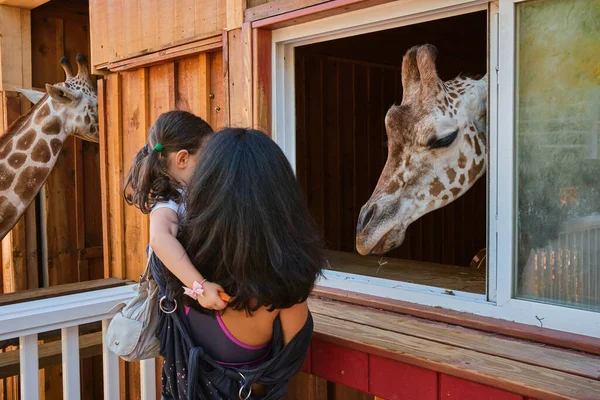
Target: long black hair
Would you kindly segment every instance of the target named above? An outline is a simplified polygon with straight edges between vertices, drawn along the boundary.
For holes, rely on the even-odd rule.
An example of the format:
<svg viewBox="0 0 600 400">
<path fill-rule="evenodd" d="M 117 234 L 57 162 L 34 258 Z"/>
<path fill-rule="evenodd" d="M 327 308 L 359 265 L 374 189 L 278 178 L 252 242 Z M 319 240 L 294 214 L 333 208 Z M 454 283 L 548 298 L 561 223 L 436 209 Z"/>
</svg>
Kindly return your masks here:
<svg viewBox="0 0 600 400">
<path fill-rule="evenodd" d="M 162 113 L 149 130 L 148 142 L 137 154 L 126 178 L 123 191 L 123 196 L 128 204 L 136 206 L 144 213 L 149 213 L 156 202 L 173 200 L 179 203 L 181 201 L 180 186 L 167 172 L 167 155 L 182 150 L 187 150 L 190 154 L 194 154 L 201 149 L 206 140 L 213 132 L 209 124 L 201 118 L 189 112 L 178 110 Z M 162 148 L 160 152 L 154 148 L 158 143 Z"/>
<path fill-rule="evenodd" d="M 275 309 L 288 308 L 307 299 L 325 262 L 322 240 L 310 216 L 298 183 L 288 161 L 278 145 L 262 132 L 254 130 L 227 128 L 216 134 L 208 143 L 190 184 L 187 201 L 187 218 L 184 222 L 181 238 L 192 261 L 205 278 L 220 284 L 234 299 L 230 306 L 237 310 L 245 310 L 250 313 L 263 306 Z"/>
</svg>

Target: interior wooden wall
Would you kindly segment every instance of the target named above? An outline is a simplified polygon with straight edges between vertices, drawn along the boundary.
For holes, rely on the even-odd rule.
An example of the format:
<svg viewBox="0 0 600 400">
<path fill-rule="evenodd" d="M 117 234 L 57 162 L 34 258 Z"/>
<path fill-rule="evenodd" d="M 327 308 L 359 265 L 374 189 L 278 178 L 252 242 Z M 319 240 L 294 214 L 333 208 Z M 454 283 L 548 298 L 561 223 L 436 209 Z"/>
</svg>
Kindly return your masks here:
<svg viewBox="0 0 600 400">
<path fill-rule="evenodd" d="M 171 1 L 149 0 L 90 0 L 90 12 L 95 17 L 91 19 L 92 41 L 92 54 L 93 64 L 97 66 L 112 61 L 136 55 L 177 42 L 221 31 L 226 26 L 226 12 L 228 0 L 183 0 Z"/>
<path fill-rule="evenodd" d="M 42 260 L 38 257 L 42 240 L 46 239 L 48 274 L 48 284 L 51 286 L 99 278 L 103 277 L 101 205 L 100 200 L 99 145 L 70 137 L 65 143 L 58 160 L 45 186 L 45 196 L 36 200 L 37 206 L 43 201 L 46 214 L 42 217 L 35 203 L 31 205 L 27 213 L 3 242 L 3 268 L 0 277 L 0 292 L 9 292 L 40 287 L 42 283 Z M 66 75 L 58 62 L 62 56 L 67 56 L 75 66 L 75 55 L 80 53 L 90 57 L 88 0 L 53 0 L 30 11 L 31 36 L 29 49 L 31 62 L 31 86 L 40 89 L 47 83 L 63 82 Z M 101 370 L 102 366 L 101 356 L 82 360 L 82 394 L 84 398 L 92 398 L 93 394 L 102 388 Z M 40 399 L 53 399 L 62 397 L 62 369 L 59 365 L 40 371 Z M 2 97 L 6 128 L 18 115 L 23 114 L 30 108 L 29 101 L 13 92 L 5 92 Z M 18 395 L 18 378 L 9 378 L 0 393 L 0 399 L 16 399 Z M 45 217 L 46 235 L 41 234 L 40 219 Z"/>
<path fill-rule="evenodd" d="M 462 71 L 484 74 L 486 69 L 486 13 L 484 12 L 302 47 L 296 50 L 297 174 L 306 195 L 310 210 L 317 223 L 322 229 L 330 249 L 354 252 L 356 224 L 360 210 L 372 194 L 387 158 L 386 134 L 384 124 L 385 115 L 390 106 L 402 102 L 401 67 L 402 55 L 410 46 L 421 43 L 433 43 L 439 48 L 438 71 L 443 79 L 452 78 Z M 468 266 L 473 256 L 486 245 L 486 180 L 484 176 L 469 192 L 455 202 L 416 221 L 409 227 L 404 245 L 387 256 L 423 261 Z"/>
<path fill-rule="evenodd" d="M 50 285 L 70 283 L 103 277 L 102 238 L 100 191 L 99 145 L 71 137 L 65 143 L 58 161 L 45 186 L 45 197 L 49 278 Z M 88 0 L 53 0 L 32 10 L 32 49 L 33 87 L 44 88 L 45 83 L 54 83 L 64 81 L 65 77 L 64 71 L 58 62 L 63 55 L 68 57 L 76 70 L 75 57 L 79 52 L 89 58 L 90 51 Z"/>
<path fill-rule="evenodd" d="M 137 209 L 126 205 L 121 194 L 123 181 L 136 153 L 147 141 L 147 131 L 161 113 L 177 108 L 189 111 L 207 120 L 215 128 L 227 125 L 228 107 L 223 79 L 223 58 L 220 52 L 196 55 L 176 61 L 130 71 L 108 75 L 100 86 L 101 143 L 103 223 L 105 230 L 105 258 L 105 276 L 133 279 L 137 280 L 145 265 L 145 251 L 149 238 L 149 218 Z M 122 399 L 140 399 L 139 363 L 121 363 Z M 158 360 L 157 368 L 160 372 L 161 364 Z"/>
<path fill-rule="evenodd" d="M 30 103 L 23 97 L 16 92 L 16 88 L 31 88 L 31 36 L 30 11 L 10 6 L 0 5 L 0 38 L 2 42 L 0 46 L 0 136 L 4 134 L 16 119 L 27 112 L 30 108 Z M 34 206 L 27 210 L 26 215 L 1 242 L 0 253 L 0 293 L 8 292 L 37 287 L 37 244 L 35 238 L 36 211 Z M 26 228 L 35 235 L 26 236 Z"/>
</svg>

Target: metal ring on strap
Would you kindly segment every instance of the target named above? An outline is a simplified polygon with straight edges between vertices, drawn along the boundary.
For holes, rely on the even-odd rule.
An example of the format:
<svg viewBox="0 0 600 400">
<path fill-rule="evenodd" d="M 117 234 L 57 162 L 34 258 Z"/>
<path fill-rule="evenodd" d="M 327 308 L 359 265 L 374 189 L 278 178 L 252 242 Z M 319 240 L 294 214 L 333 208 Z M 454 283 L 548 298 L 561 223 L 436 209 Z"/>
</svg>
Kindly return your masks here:
<svg viewBox="0 0 600 400">
<path fill-rule="evenodd" d="M 162 312 L 166 314 L 170 314 L 174 313 L 177 309 L 177 305 L 178 307 L 177 301 L 174 299 L 173 301 L 175 305 L 173 309 L 174 310 L 169 311 L 164 308 L 163 303 L 163 302 L 166 298 L 166 296 L 164 296 L 160 298 L 159 303 L 159 307 Z"/>
<path fill-rule="evenodd" d="M 246 386 L 246 379 L 244 375 L 242 373 L 238 372 L 242 378 L 241 385 L 240 390 L 239 388 L 238 396 L 240 400 L 248 400 L 250 397 L 252 393 L 252 388 L 250 385 L 248 393 L 244 398 L 243 395 L 243 390 Z"/>
</svg>

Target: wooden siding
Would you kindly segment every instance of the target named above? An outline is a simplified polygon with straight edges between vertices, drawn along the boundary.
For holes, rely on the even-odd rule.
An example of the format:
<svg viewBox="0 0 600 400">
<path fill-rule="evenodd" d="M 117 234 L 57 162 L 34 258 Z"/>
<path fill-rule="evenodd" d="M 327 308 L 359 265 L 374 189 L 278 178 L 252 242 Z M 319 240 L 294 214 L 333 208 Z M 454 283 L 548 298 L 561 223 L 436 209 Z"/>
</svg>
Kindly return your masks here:
<svg viewBox="0 0 600 400">
<path fill-rule="evenodd" d="M 256 20 L 282 14 L 315 5 L 329 2 L 331 0 L 247 0 L 247 9 L 245 14 L 245 18 L 250 21 Z"/>
<path fill-rule="evenodd" d="M 0 51 L 0 91 L 14 91 L 15 87 L 24 88 L 31 88 L 31 35 L 30 14 L 29 10 L 9 6 L 0 1 L 0 36 L 1 40 Z"/>
<path fill-rule="evenodd" d="M 145 251 L 149 238 L 149 218 L 137 209 L 126 205 L 121 194 L 123 181 L 137 151 L 146 143 L 148 130 L 161 113 L 177 108 L 189 111 L 207 120 L 215 128 L 228 124 L 228 107 L 224 91 L 226 87 L 223 83 L 223 61 L 222 52 L 196 55 L 177 61 L 120 73 L 111 74 L 99 82 L 100 147 L 102 191 L 102 223 L 105 229 L 104 234 L 105 277 L 117 277 L 137 280 L 145 265 Z M 139 363 L 121 363 L 122 398 L 140 398 L 139 387 Z M 157 359 L 157 378 L 160 382 L 161 362 Z"/>
<path fill-rule="evenodd" d="M 244 14 L 244 18 L 246 22 L 252 22 L 254 28 L 276 29 L 322 19 L 328 17 L 396 1 L 397 0 L 271 0 L 265 3 L 259 4 L 256 2 L 252 3 L 256 6 L 247 9 Z M 456 2 L 465 2 L 469 0 L 453 0 Z"/>
<path fill-rule="evenodd" d="M 189 39 L 202 37 L 222 30 L 226 24 L 226 0 L 181 0 L 169 1 L 147 0 L 90 0 L 90 4 L 92 40 L 92 59 L 93 65 L 97 66 L 125 58 L 143 54 Z"/>
<path fill-rule="evenodd" d="M 142 271 L 145 260 L 145 248 L 149 239 L 148 218 L 135 208 L 126 205 L 121 194 L 123 181 L 137 151 L 146 143 L 148 130 L 161 113 L 177 108 L 189 111 L 205 119 L 214 127 L 225 126 L 227 117 L 222 84 L 212 84 L 222 73 L 222 52 L 197 55 L 177 61 L 107 76 L 101 86 L 104 91 L 101 101 L 101 143 L 102 177 L 104 193 L 103 199 L 106 203 L 104 221 L 106 225 L 107 239 L 105 270 L 106 276 L 137 279 Z"/>
<path fill-rule="evenodd" d="M 99 145 L 71 137 L 65 143 L 56 165 L 45 186 L 45 201 L 46 216 L 49 280 L 50 285 L 64 284 L 103 277 L 103 267 L 102 254 L 99 250 L 102 245 L 102 228 L 100 216 L 101 205 L 100 200 Z M 43 88 L 46 83 L 62 82 L 66 78 L 63 70 L 58 62 L 63 55 L 68 57 L 76 69 L 75 60 L 76 54 L 80 53 L 89 57 L 89 27 L 87 1 L 53 0 L 32 11 L 32 49 L 33 87 Z"/>
</svg>

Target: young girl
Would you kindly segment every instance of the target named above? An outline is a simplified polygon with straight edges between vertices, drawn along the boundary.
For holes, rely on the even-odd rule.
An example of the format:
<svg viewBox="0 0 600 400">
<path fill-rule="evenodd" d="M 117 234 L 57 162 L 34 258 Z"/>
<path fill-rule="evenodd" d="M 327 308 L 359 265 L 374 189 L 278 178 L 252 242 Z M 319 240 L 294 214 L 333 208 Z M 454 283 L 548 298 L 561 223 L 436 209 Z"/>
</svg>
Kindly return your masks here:
<svg viewBox="0 0 600 400">
<path fill-rule="evenodd" d="M 163 386 L 163 399 L 253 399 L 260 392 L 264 399 L 282 399 L 288 379 L 299 370 L 305 358 L 312 333 L 312 321 L 306 300 L 325 263 L 322 241 L 311 219 L 298 183 L 287 159 L 276 143 L 260 131 L 241 129 L 224 129 L 210 139 L 190 182 L 187 215 L 181 234 L 181 240 L 194 265 L 200 269 L 204 277 L 221 285 L 232 298 L 227 308 L 220 312 L 206 310 L 186 296 L 191 307 L 166 315 L 160 342 L 164 345 Z"/>
<path fill-rule="evenodd" d="M 193 172 L 199 160 L 204 145 L 213 132 L 212 128 L 202 119 L 188 112 L 182 111 L 170 111 L 160 115 L 149 131 L 148 143 L 138 152 L 126 179 L 123 193 L 127 204 L 136 206 L 145 214 L 150 214 L 150 247 L 163 264 L 187 287 L 196 289 L 194 294 L 201 306 L 208 309 L 219 310 L 223 309 L 227 303 L 220 299 L 218 291 L 224 291 L 220 285 L 207 281 L 191 262 L 184 249 L 176 237 L 180 228 L 180 221 L 185 215 L 186 191 Z"/>
</svg>

